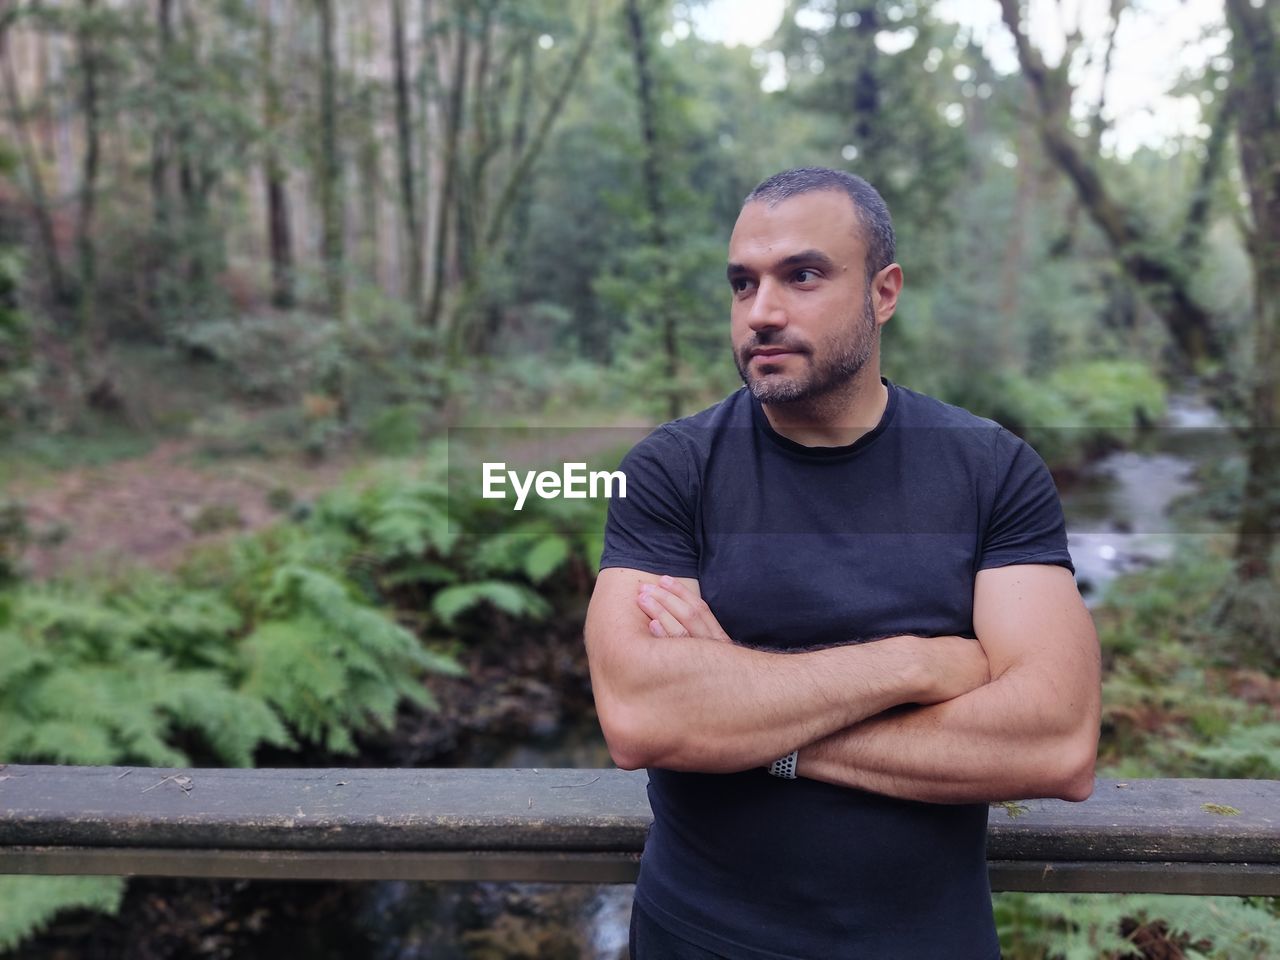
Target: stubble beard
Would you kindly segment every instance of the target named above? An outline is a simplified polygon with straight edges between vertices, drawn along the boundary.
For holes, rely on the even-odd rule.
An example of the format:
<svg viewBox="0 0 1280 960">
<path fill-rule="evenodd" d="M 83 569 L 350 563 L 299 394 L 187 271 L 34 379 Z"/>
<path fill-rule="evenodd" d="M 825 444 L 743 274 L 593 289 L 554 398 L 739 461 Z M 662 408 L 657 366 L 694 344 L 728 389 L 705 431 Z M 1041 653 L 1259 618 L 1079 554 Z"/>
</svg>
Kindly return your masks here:
<svg viewBox="0 0 1280 960">
<path fill-rule="evenodd" d="M 806 351 L 802 355 L 808 367 L 807 375 L 782 376 L 777 374 L 752 376 L 749 372 L 750 351 L 759 347 L 783 345 L 785 341 L 772 341 L 758 335 L 735 354 L 735 362 L 742 381 L 757 400 L 769 404 L 794 404 L 811 402 L 852 383 L 870 359 L 878 339 L 878 329 L 869 286 L 864 297 L 862 315 L 852 326 L 849 336 L 839 339 L 831 338 L 819 348 L 820 359 L 815 360 L 814 351 Z"/>
</svg>

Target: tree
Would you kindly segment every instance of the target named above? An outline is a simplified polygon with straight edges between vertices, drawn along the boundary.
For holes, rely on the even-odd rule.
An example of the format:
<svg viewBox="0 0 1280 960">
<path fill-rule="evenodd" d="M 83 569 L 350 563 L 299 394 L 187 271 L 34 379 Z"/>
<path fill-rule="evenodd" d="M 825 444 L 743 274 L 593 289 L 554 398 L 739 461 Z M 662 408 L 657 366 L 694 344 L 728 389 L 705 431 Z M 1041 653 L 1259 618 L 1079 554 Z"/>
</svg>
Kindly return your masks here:
<svg viewBox="0 0 1280 960">
<path fill-rule="evenodd" d="M 416 314 L 422 307 L 422 240 L 413 156 L 414 151 L 409 80 L 408 54 L 406 50 L 404 0 L 390 0 L 393 51 L 397 158 L 405 241 L 406 285 L 408 298 Z"/>
<path fill-rule="evenodd" d="M 338 143 L 337 65 L 335 47 L 335 15 L 333 0 L 315 0 L 320 23 L 320 69 L 319 138 L 317 162 L 317 175 L 322 221 L 322 250 L 327 306 L 330 312 L 341 318 L 345 310 L 345 275 L 344 224 L 341 179 L 342 174 Z"/>
<path fill-rule="evenodd" d="M 443 88 L 439 93 L 444 139 L 432 250 L 431 291 L 422 317 L 425 329 L 442 332 L 452 355 L 475 354 L 492 343 L 501 324 L 501 285 L 494 282 L 509 238 L 507 228 L 521 198 L 532 188 L 533 170 L 583 70 L 597 33 L 598 3 L 587 4 L 581 21 L 564 10 L 564 4 L 518 4 L 511 0 L 457 1 L 436 33 L 437 52 L 448 51 L 448 61 L 442 65 Z M 577 36 L 567 51 L 556 52 L 556 36 Z M 527 57 L 540 61 L 520 67 Z"/>
<path fill-rule="evenodd" d="M 294 258 L 289 213 L 289 200 L 285 171 L 276 142 L 283 125 L 283 108 L 280 84 L 276 71 L 276 0 L 266 0 L 262 14 L 261 60 L 263 81 L 263 171 L 267 212 L 268 246 L 271 265 L 271 298 L 274 305 L 283 308 L 291 307 L 295 302 L 294 279 Z"/>
<path fill-rule="evenodd" d="M 1255 7 L 1247 0 L 1226 0 L 1233 63 L 1231 99 L 1218 110 L 1217 125 L 1234 124 L 1253 217 L 1246 244 L 1255 277 L 1251 366 L 1245 390 L 1247 472 L 1238 528 L 1237 573 L 1243 582 L 1267 581 L 1274 571 L 1275 547 L 1280 528 L 1280 441 L 1277 437 L 1280 365 L 1280 114 L 1280 47 L 1277 43 L 1276 7 Z M 1024 77 L 1034 93 L 1037 129 L 1047 152 L 1072 185 L 1084 209 L 1108 239 L 1118 262 L 1149 299 L 1189 365 L 1225 354 L 1213 313 L 1194 296 L 1187 261 L 1148 225 L 1135 204 L 1123 200 L 1109 188 L 1101 170 L 1097 140 L 1078 137 L 1068 128 L 1074 91 L 1067 76 L 1071 58 L 1050 69 L 1022 28 L 1019 0 L 1000 0 L 1003 19 L 1013 36 Z M 1186 218 L 1193 232 L 1207 218 L 1207 183 L 1221 158 L 1223 130 L 1215 130 Z M 1118 25 L 1119 9 L 1111 27 Z"/>
<path fill-rule="evenodd" d="M 820 118 L 820 142 L 832 165 L 842 165 L 876 185 L 899 223 L 939 228 L 948 195 L 965 175 L 968 157 L 963 129 L 946 121 L 941 112 L 954 97 L 943 71 L 921 69 L 921 52 L 932 47 L 949 47 L 955 29 L 935 22 L 926 3 L 917 7 L 890 0 L 802 0 L 791 4 L 774 43 L 786 57 L 787 97 Z"/>
<path fill-rule="evenodd" d="M 1233 80 L 1240 107 L 1237 122 L 1241 167 L 1249 198 L 1253 222 L 1245 237 L 1254 275 L 1252 334 L 1253 367 L 1248 385 L 1249 430 L 1246 435 L 1247 474 L 1241 512 L 1237 564 L 1239 575 L 1247 581 L 1268 579 L 1274 568 L 1276 543 L 1280 535 L 1280 26 L 1275 5 L 1254 7 L 1248 0 L 1225 0 L 1232 39 L 1230 49 L 1233 65 Z"/>
<path fill-rule="evenodd" d="M 658 330 L 665 359 L 662 381 L 671 388 L 667 400 L 667 417 L 672 420 L 679 416 L 681 404 L 678 388 L 679 355 L 676 332 L 676 321 L 666 288 L 670 271 L 666 261 L 670 256 L 666 207 L 662 178 L 663 146 L 659 140 L 657 116 L 657 97 L 650 50 L 650 30 L 646 24 L 647 11 L 642 11 L 638 0 L 626 0 L 627 31 L 634 60 L 643 149 L 642 162 L 645 201 L 647 207 L 650 242 L 657 254 L 659 281 L 657 301 L 660 311 L 653 324 Z"/>
<path fill-rule="evenodd" d="M 1003 19 L 1013 36 L 1023 76 L 1032 89 L 1037 110 L 1034 117 L 1046 153 L 1071 182 L 1083 208 L 1111 243 L 1114 254 L 1127 275 L 1143 290 L 1162 319 L 1185 360 L 1192 365 L 1208 358 L 1221 358 L 1223 348 L 1209 312 L 1198 302 L 1191 288 L 1191 277 L 1178 253 L 1152 229 L 1136 206 L 1123 200 L 1109 188 L 1101 172 L 1097 136 L 1080 137 L 1070 130 L 1070 113 L 1074 92 L 1068 77 L 1071 58 L 1066 55 L 1056 68 L 1050 68 L 1022 29 L 1019 0 L 1000 0 Z"/>
</svg>

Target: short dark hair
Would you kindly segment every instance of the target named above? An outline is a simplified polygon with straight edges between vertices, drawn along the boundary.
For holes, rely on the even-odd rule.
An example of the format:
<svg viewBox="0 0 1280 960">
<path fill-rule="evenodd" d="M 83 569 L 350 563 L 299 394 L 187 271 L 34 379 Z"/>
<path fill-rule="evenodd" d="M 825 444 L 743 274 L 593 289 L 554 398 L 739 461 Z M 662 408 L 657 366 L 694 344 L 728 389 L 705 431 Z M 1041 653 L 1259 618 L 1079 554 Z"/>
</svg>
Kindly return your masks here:
<svg viewBox="0 0 1280 960">
<path fill-rule="evenodd" d="M 862 228 L 867 249 L 865 265 L 868 280 L 886 266 L 894 262 L 896 253 L 895 238 L 891 217 L 886 203 L 877 191 L 864 179 L 848 172 L 818 167 L 806 167 L 787 170 L 771 176 L 755 187 L 743 202 L 743 206 L 751 202 L 764 202 L 772 206 L 798 195 L 823 190 L 840 190 L 852 200 Z"/>
</svg>

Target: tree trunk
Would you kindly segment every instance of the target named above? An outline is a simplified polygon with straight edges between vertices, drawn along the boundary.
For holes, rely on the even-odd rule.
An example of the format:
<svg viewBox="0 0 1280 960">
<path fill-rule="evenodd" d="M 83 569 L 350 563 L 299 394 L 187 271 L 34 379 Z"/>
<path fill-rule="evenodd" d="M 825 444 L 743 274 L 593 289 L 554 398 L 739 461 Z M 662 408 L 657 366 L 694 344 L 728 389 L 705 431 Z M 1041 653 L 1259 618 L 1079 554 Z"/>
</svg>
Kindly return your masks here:
<svg viewBox="0 0 1280 960">
<path fill-rule="evenodd" d="M 464 110 L 469 53 L 469 24 L 461 21 L 457 27 L 457 36 L 445 115 L 445 149 L 443 163 L 443 180 L 437 207 L 431 293 L 423 319 L 424 326 L 431 331 L 439 330 L 445 287 L 447 283 L 446 268 L 451 241 L 450 232 L 450 211 L 457 180 L 459 144 Z"/>
<path fill-rule="evenodd" d="M 79 284 L 77 349 L 81 356 L 80 368 L 83 372 L 94 345 L 90 341 L 97 335 L 95 318 L 97 289 L 96 274 L 97 270 L 96 247 L 93 233 L 100 159 L 101 123 L 99 93 L 99 67 L 95 40 L 92 36 L 92 20 L 97 0 L 82 0 L 83 18 L 77 32 L 77 45 L 81 62 L 82 80 L 81 91 L 85 130 L 85 140 L 76 231 L 76 243 L 79 265 Z"/>
<path fill-rule="evenodd" d="M 1023 75 L 1032 88 L 1038 108 L 1037 125 L 1046 152 L 1072 184 L 1082 206 L 1110 243 L 1118 262 L 1131 279 L 1141 287 L 1156 312 L 1160 315 L 1184 359 L 1192 366 L 1206 358 L 1222 358 L 1223 348 L 1209 312 L 1197 302 L 1190 290 L 1190 274 L 1176 258 L 1176 252 L 1161 253 L 1157 236 L 1143 227 L 1140 212 L 1113 195 L 1105 185 L 1094 159 L 1085 153 L 1087 142 L 1079 140 L 1068 127 L 1071 90 L 1065 74 L 1066 62 L 1051 70 L 1022 30 L 1018 0 L 999 0 L 1004 21 L 1012 34 Z"/>
<path fill-rule="evenodd" d="M 1248 242 L 1254 277 L 1252 348 L 1252 378 L 1248 386 L 1249 422 L 1246 444 L 1248 467 L 1241 512 L 1236 555 L 1238 575 L 1247 582 L 1271 577 L 1277 539 L 1280 534 L 1280 35 L 1268 7 L 1254 8 L 1248 0 L 1227 0 L 1226 6 L 1232 37 L 1230 50 L 1233 67 L 1235 95 L 1239 97 L 1238 133 L 1242 168 L 1254 224 Z"/>
<path fill-rule="evenodd" d="M 644 148 L 643 173 L 646 201 L 649 211 L 650 241 L 659 252 L 661 289 L 665 290 L 667 283 L 669 245 L 666 228 L 666 213 L 661 181 L 661 149 L 657 128 L 657 107 L 646 24 L 638 0 L 627 0 L 625 9 L 630 45 L 637 77 L 640 115 Z M 673 420 L 679 416 L 681 405 L 678 387 L 679 360 L 675 317 L 665 304 L 667 297 L 660 292 L 659 301 L 663 303 L 657 323 L 663 347 L 665 362 L 664 375 L 668 389 L 668 417 Z"/>
<path fill-rule="evenodd" d="M 274 145 L 283 114 L 279 86 L 275 71 L 275 0 L 267 0 L 263 13 L 261 51 L 263 69 L 264 159 L 263 170 L 267 212 L 268 243 L 271 272 L 271 303 L 285 310 L 295 304 L 293 254 L 286 175 Z"/>
<path fill-rule="evenodd" d="M 418 206 L 413 158 L 413 143 L 409 86 L 409 73 L 405 39 L 404 0 L 390 0 L 391 7 L 398 167 L 405 240 L 404 262 L 407 275 L 406 289 L 408 298 L 416 316 L 422 307 L 422 238 L 419 225 Z"/>
<path fill-rule="evenodd" d="M 334 45 L 334 15 L 333 0 L 316 0 L 321 25 L 320 124 L 319 188 L 323 236 L 322 247 L 328 308 L 335 316 L 342 317 L 345 311 L 344 252 L 344 232 L 337 133 L 336 55 Z"/>
<path fill-rule="evenodd" d="M 173 144 L 170 118 L 166 110 L 153 124 L 149 180 L 152 202 L 152 221 L 153 249 L 149 258 L 147 282 L 151 309 L 162 316 L 166 313 L 170 285 L 167 255 L 174 240 L 172 218 L 172 199 L 170 193 L 170 174 Z M 173 0 L 159 0 L 157 8 L 157 57 L 153 80 L 158 89 L 169 83 L 173 41 Z"/>
<path fill-rule="evenodd" d="M 73 295 L 58 248 L 49 199 L 45 191 L 38 154 L 30 132 L 28 121 L 8 48 L 8 31 L 13 21 L 6 21 L 0 28 L 0 69 L 10 122 L 22 161 L 32 206 L 32 212 L 53 300 L 61 314 L 73 305 Z"/>
</svg>

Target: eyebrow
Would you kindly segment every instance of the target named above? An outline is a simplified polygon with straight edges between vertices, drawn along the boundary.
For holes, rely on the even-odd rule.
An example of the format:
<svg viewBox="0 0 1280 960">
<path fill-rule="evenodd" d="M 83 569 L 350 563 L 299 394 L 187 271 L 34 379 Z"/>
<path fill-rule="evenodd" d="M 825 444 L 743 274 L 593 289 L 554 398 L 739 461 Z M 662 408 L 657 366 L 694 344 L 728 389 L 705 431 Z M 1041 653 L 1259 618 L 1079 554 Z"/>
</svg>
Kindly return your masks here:
<svg viewBox="0 0 1280 960">
<path fill-rule="evenodd" d="M 835 263 L 829 256 L 817 249 L 807 249 L 783 258 L 772 265 L 771 269 L 780 270 L 803 265 L 816 266 L 828 272 L 833 272 L 835 268 Z M 755 273 L 742 263 L 729 262 L 726 269 L 726 278 L 731 281 L 742 276 L 751 276 Z"/>
</svg>

